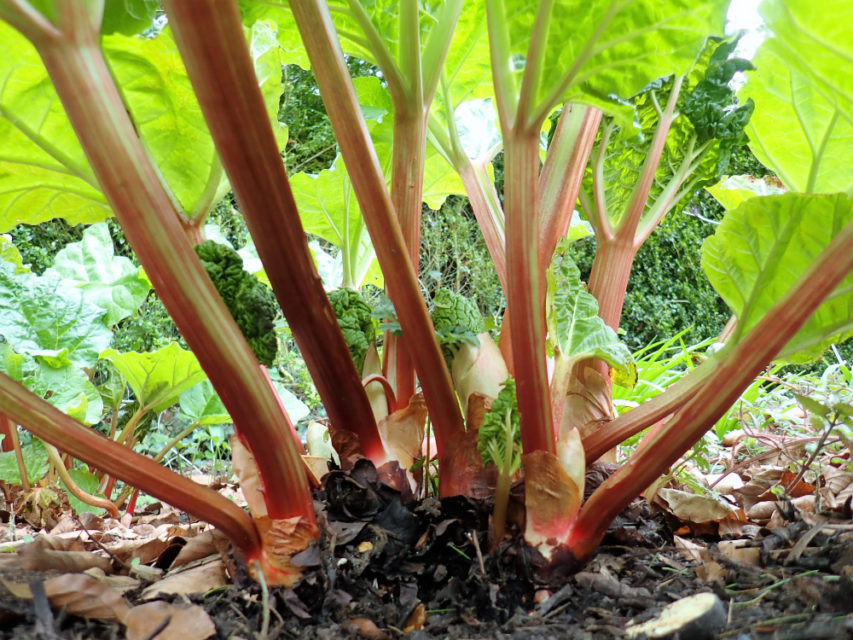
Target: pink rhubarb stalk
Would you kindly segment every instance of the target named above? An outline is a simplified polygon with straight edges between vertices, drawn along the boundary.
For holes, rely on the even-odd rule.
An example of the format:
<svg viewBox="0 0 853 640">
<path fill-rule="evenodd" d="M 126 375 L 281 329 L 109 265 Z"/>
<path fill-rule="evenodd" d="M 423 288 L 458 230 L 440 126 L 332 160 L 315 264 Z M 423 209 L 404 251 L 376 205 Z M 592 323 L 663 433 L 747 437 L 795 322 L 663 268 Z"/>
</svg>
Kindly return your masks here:
<svg viewBox="0 0 853 640">
<path fill-rule="evenodd" d="M 291 1 L 291 8 L 317 79 L 326 109 L 333 127 L 383 273 L 390 274 L 387 281 L 389 295 L 395 306 L 403 332 L 407 337 L 407 347 L 412 357 L 429 411 L 438 446 L 440 452 L 452 435 L 463 431 L 462 417 L 453 389 L 452 382 L 433 328 L 384 179 L 383 174 L 359 106 L 328 9 L 320 0 Z"/>
<path fill-rule="evenodd" d="M 279 518 L 299 516 L 313 522 L 313 507 L 304 470 L 277 401 L 265 380 L 252 353 L 188 241 L 172 203 L 135 130 L 98 45 L 101 15 L 94 15 L 89 4 L 68 0 L 55 0 L 57 24 L 49 22 L 29 6 L 4 9 L 3 14 L 35 44 L 102 189 L 154 288 L 202 365 L 229 412 L 257 456 L 267 490 L 265 496 L 271 517 Z M 104 468 L 97 456 L 78 447 L 75 452 L 55 442 L 62 449 L 118 475 L 128 475 L 128 470 Z M 91 441 L 92 446 L 102 447 L 99 441 Z"/>
</svg>

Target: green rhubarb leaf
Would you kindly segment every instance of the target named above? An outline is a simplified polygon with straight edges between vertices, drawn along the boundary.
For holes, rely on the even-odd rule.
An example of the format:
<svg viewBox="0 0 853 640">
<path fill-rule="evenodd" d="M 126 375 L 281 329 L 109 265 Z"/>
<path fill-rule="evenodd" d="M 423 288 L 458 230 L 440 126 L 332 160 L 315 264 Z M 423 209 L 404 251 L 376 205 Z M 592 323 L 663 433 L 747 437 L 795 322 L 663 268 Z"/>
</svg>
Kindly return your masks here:
<svg viewBox="0 0 853 640">
<path fill-rule="evenodd" d="M 596 358 L 604 361 L 613 369 L 615 381 L 622 386 L 633 386 L 636 376 L 636 366 L 629 350 L 618 338 L 616 334 L 598 315 L 598 303 L 594 296 L 587 291 L 581 280 L 579 269 L 565 251 L 557 251 L 549 271 L 548 304 L 548 346 L 550 354 L 563 361 L 562 366 L 567 369 L 575 362 L 590 358 Z"/>
<path fill-rule="evenodd" d="M 210 187 L 224 193 L 226 182 L 214 145 L 171 33 L 167 26 L 156 38 L 140 38 L 116 34 L 103 38 L 104 52 L 123 94 L 131 115 L 154 160 L 181 207 L 192 216 L 206 215 L 208 207 L 215 203 L 209 195 Z"/>
<path fill-rule="evenodd" d="M 36 275 L 31 273 L 16 273 L 15 266 L 10 263 L 0 263 L 0 332 L 16 352 L 33 356 L 39 356 L 51 366 L 62 367 L 70 363 L 83 367 L 92 367 L 97 360 L 101 351 L 108 346 L 112 338 L 112 332 L 103 323 L 104 310 L 89 302 L 80 290 L 63 286 L 57 274 Z"/>
<path fill-rule="evenodd" d="M 282 53 L 282 64 L 295 64 L 306 70 L 310 69 L 310 63 L 294 20 L 290 11 L 289 3 L 284 0 L 239 0 L 239 4 L 241 15 L 244 25 L 251 26 L 260 21 L 272 21 L 279 25 L 275 35 Z"/>
<path fill-rule="evenodd" d="M 654 79 L 672 74 L 682 75 L 691 67 L 707 36 L 722 33 L 728 2 L 718 0 L 698 4 L 679 0 L 641 0 L 628 3 L 558 0 L 548 3 L 532 3 L 525 0 L 505 0 L 494 4 L 495 10 L 489 20 L 508 41 L 506 69 L 499 69 L 514 85 L 510 91 L 515 99 L 519 96 L 521 75 L 528 63 L 527 57 L 532 37 L 542 38 L 543 59 L 534 84 L 533 104 L 546 112 L 566 100 L 573 100 L 613 109 L 611 96 L 626 98 L 636 94 Z M 533 35 L 537 14 L 547 31 Z"/>
<path fill-rule="evenodd" d="M 91 382 L 85 372 L 73 365 L 69 365 L 58 369 L 39 363 L 34 377 L 20 381 L 29 389 L 69 416 L 82 423 L 90 425 L 100 422 L 104 407 L 103 400 L 97 389 Z"/>
<path fill-rule="evenodd" d="M 738 339 L 757 324 L 803 275 L 840 229 L 853 220 L 853 198 L 842 194 L 828 195 L 788 194 L 749 199 L 735 210 L 727 213 L 714 236 L 707 238 L 702 249 L 702 265 L 712 284 L 738 318 L 737 327 L 733 340 Z M 779 360 L 806 361 L 818 356 L 833 342 L 853 336 L 853 275 L 850 275 L 819 308 L 778 355 Z"/>
<path fill-rule="evenodd" d="M 14 265 L 17 272 L 27 272 L 30 270 L 23 265 L 23 259 L 18 249 L 8 237 L 4 236 L 0 236 L 0 261 L 10 263 Z"/>
<path fill-rule="evenodd" d="M 104 8 L 101 32 L 103 34 L 119 33 L 130 36 L 139 34 L 151 27 L 157 11 L 160 7 L 160 0 L 111 0 L 104 3 Z"/>
<path fill-rule="evenodd" d="M 282 402 L 289 417 L 294 424 L 306 417 L 310 414 L 310 408 L 284 386 L 281 381 L 273 378 L 273 386 Z"/>
<path fill-rule="evenodd" d="M 828 0 L 820 4 L 820 11 L 814 11 L 814 5 L 806 0 L 764 0 L 761 4 L 759 10 L 769 29 L 774 35 L 775 44 L 788 64 L 810 78 L 821 93 L 840 110 L 843 117 L 853 123 L 853 70 L 850 65 L 853 58 L 853 42 L 850 37 L 849 26 L 853 20 L 853 5 L 846 0 Z"/>
<path fill-rule="evenodd" d="M 748 61 L 737 59 L 730 60 L 725 57 L 735 43 L 714 41 L 707 45 L 696 65 L 685 79 L 678 100 L 682 112 L 671 124 L 641 218 L 640 227 L 664 214 L 681 211 L 695 188 L 717 182 L 727 168 L 732 148 L 743 143 L 743 130 L 752 112 L 752 102 L 738 106 L 733 92 L 728 86 L 736 71 L 752 68 Z M 635 111 L 635 123 L 639 135 L 618 135 L 619 125 L 610 117 L 598 133 L 593 155 L 599 154 L 605 132 L 609 132 L 602 165 L 607 215 L 615 228 L 626 214 L 645 166 L 660 119 L 660 114 L 671 94 L 673 78 L 657 79 L 629 101 Z M 590 195 L 593 191 L 592 168 L 585 174 L 584 189 Z"/>
<path fill-rule="evenodd" d="M 140 276 L 138 268 L 127 257 L 115 256 L 112 240 L 106 223 L 98 223 L 85 230 L 79 242 L 69 244 L 56 255 L 54 266 L 47 271 L 58 275 L 62 286 L 79 288 L 83 293 L 84 297 L 105 311 L 104 323 L 113 325 L 136 312 L 147 296 L 150 288 L 149 282 Z"/>
<path fill-rule="evenodd" d="M 99 371 L 102 369 L 106 379 L 96 387 L 104 405 L 114 411 L 118 409 L 123 401 L 126 383 L 119 370 L 110 361 L 101 361 Z"/>
<path fill-rule="evenodd" d="M 777 195 L 785 192 L 786 190 L 778 179 L 772 176 L 756 177 L 748 175 L 729 176 L 714 185 L 705 187 L 723 207 L 727 211 L 735 209 L 743 202 L 754 197 L 769 195 Z"/>
<path fill-rule="evenodd" d="M 209 380 L 204 380 L 180 394 L 179 400 L 180 404 L 180 416 L 189 422 L 201 425 L 213 425 L 230 423 L 231 419 Z"/>
<path fill-rule="evenodd" d="M 55 218 L 64 218 L 71 225 L 101 221 L 110 216 L 110 210 L 99 188 L 79 143 L 35 49 L 21 34 L 0 20 L 0 40 L 6 53 L 0 57 L 0 231 L 8 231 L 19 223 L 36 224 Z"/>
<path fill-rule="evenodd" d="M 348 175 L 344 168 L 343 159 L 339 156 L 330 168 L 315 175 L 301 173 L 291 177 L 291 184 L 305 232 L 319 236 L 339 249 L 343 268 L 343 283 L 334 283 L 356 288 L 361 285 L 368 271 L 376 261 L 374 250 Z"/>
<path fill-rule="evenodd" d="M 48 456 L 44 446 L 38 439 L 33 439 L 32 443 L 21 446 L 24 463 L 28 480 L 33 484 L 48 472 L 49 466 Z M 22 480 L 20 475 L 15 452 L 11 451 L 8 452 L 0 452 L 0 481 L 10 485 L 20 485 Z"/>
<path fill-rule="evenodd" d="M 127 381 L 134 393 L 142 409 L 157 412 L 162 411 L 176 403 L 183 392 L 206 378 L 205 374 L 193 353 L 182 349 L 177 344 L 173 343 L 154 352 L 141 353 L 135 352 L 120 353 L 113 349 L 109 349 L 102 354 L 103 358 L 113 363 Z"/>
<path fill-rule="evenodd" d="M 282 67 L 285 62 L 281 49 L 278 45 L 276 23 L 269 21 L 255 23 L 251 26 L 249 41 L 249 48 L 254 64 L 255 71 L 273 129 L 279 150 L 284 149 L 288 139 L 288 129 L 286 125 L 278 120 L 279 105 L 281 96 L 283 92 L 282 77 Z"/>
<path fill-rule="evenodd" d="M 97 477 L 86 469 L 71 469 L 67 472 L 73 481 L 80 489 L 89 494 L 104 497 L 103 494 L 98 493 L 99 481 Z M 69 491 L 63 480 L 60 477 L 59 481 L 63 488 L 65 488 L 69 504 L 75 513 L 101 513 L 103 508 L 90 505 L 73 496 Z"/>
<path fill-rule="evenodd" d="M 740 92 L 741 98 L 752 98 L 759 107 L 747 129 L 750 140 L 750 147 L 760 161 L 775 172 L 788 190 L 811 193 L 853 192 L 853 166 L 849 161 L 853 154 L 853 119 L 846 111 L 853 99 L 852 91 L 844 104 L 825 92 L 820 79 L 803 67 L 792 66 L 790 51 L 775 37 L 764 42 L 754 59 L 756 69 Z M 834 57 L 837 66 L 833 75 L 853 77 L 852 58 L 843 59 L 840 53 Z M 831 57 L 830 53 L 811 47 L 822 55 Z M 807 54 L 810 60 L 813 54 L 811 49 Z M 844 20 L 833 16 L 833 21 Z"/>
</svg>

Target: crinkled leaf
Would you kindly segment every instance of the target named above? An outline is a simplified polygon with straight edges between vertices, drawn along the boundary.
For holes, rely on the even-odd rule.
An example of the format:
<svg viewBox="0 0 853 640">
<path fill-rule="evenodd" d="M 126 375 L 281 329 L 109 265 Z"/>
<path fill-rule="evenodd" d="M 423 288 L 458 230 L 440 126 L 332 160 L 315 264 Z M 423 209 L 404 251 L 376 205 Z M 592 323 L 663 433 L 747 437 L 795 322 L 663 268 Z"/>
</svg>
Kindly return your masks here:
<svg viewBox="0 0 853 640">
<path fill-rule="evenodd" d="M 103 497 L 103 494 L 98 493 L 99 482 L 98 478 L 87 470 L 82 469 L 70 469 L 68 472 L 72 480 L 80 489 L 89 494 Z M 96 507 L 88 504 L 78 499 L 69 492 L 67 487 L 60 477 L 60 483 L 66 490 L 67 497 L 70 505 L 75 513 L 100 513 L 104 511 L 103 507 Z"/>
<path fill-rule="evenodd" d="M 738 318 L 735 340 L 755 326 L 801 277 L 839 230 L 853 219 L 853 198 L 843 195 L 809 195 L 788 193 L 783 195 L 749 199 L 735 210 L 727 214 L 714 235 L 705 240 L 702 250 L 702 265 L 712 284 Z M 853 335 L 853 275 L 850 275 L 819 308 L 777 356 L 781 359 L 803 361 L 820 355 L 829 344 Z"/>
<path fill-rule="evenodd" d="M 108 346 L 113 335 L 103 322 L 104 311 L 87 300 L 80 290 L 62 286 L 59 276 L 55 274 L 46 274 L 40 277 L 31 273 L 16 273 L 14 265 L 3 262 L 0 266 L 0 331 L 15 351 L 35 356 L 41 356 L 50 366 L 61 367 L 70 363 L 85 367 L 93 366 L 102 350 Z"/>
<path fill-rule="evenodd" d="M 739 93 L 744 98 L 753 98 L 758 108 L 747 129 L 750 140 L 750 147 L 760 161 L 774 171 L 789 190 L 810 193 L 830 193 L 853 190 L 853 166 L 849 161 L 853 154 L 853 120 L 844 114 L 853 98 L 852 91 L 845 106 L 826 94 L 814 74 L 791 65 L 790 53 L 778 39 L 772 38 L 763 43 L 754 60 L 757 69 Z M 836 55 L 834 75 L 853 77 L 853 68 L 850 57 L 845 60 Z M 823 10 L 811 13 L 823 14 Z M 832 17 L 837 21 L 844 19 Z"/>
<path fill-rule="evenodd" d="M 133 391 L 141 407 L 156 412 L 164 410 L 177 402 L 179 397 L 183 392 L 206 378 L 193 352 L 182 350 L 177 344 L 173 343 L 154 352 L 141 353 L 135 352 L 120 353 L 113 349 L 106 350 L 101 357 L 112 362 L 125 378 Z"/>
<path fill-rule="evenodd" d="M 672 122 L 647 200 L 644 205 L 643 219 L 652 218 L 665 206 L 669 213 L 681 211 L 689 199 L 686 195 L 696 187 L 715 183 L 726 170 L 733 145 L 742 144 L 744 127 L 752 111 L 752 103 L 739 105 L 728 85 L 735 71 L 749 67 L 749 62 L 741 60 L 717 60 L 735 43 L 713 41 L 707 45 L 694 68 L 685 80 L 679 98 L 682 113 Z M 611 120 L 598 132 L 594 153 L 598 154 L 606 127 L 614 127 L 604 152 L 603 168 L 605 199 L 608 217 L 617 226 L 626 214 L 645 164 L 660 120 L 660 112 L 666 104 L 673 86 L 670 77 L 652 82 L 629 101 L 635 109 L 635 126 L 639 127 L 639 135 L 618 135 L 619 126 Z M 585 174 L 584 190 L 592 194 L 592 171 L 590 167 Z M 679 200 L 673 198 L 679 193 L 683 194 Z"/>
<path fill-rule="evenodd" d="M 124 396 L 126 382 L 117 368 L 110 361 L 103 361 L 101 364 L 107 378 L 96 387 L 100 395 L 105 406 L 115 411 L 120 406 Z"/>
<path fill-rule="evenodd" d="M 47 472 L 49 465 L 47 453 L 42 443 L 35 438 L 31 443 L 21 447 L 25 467 L 29 481 L 34 482 L 41 478 Z M 0 480 L 8 484 L 21 484 L 21 479 L 14 450 L 7 452 L 0 452 Z"/>
<path fill-rule="evenodd" d="M 36 224 L 54 218 L 63 218 L 73 225 L 100 221 L 110 216 L 110 210 L 95 180 L 88 163 L 41 61 L 33 46 L 18 32 L 0 20 L 0 40 L 3 44 L 4 55 L 0 56 L 0 231 L 8 231 L 19 223 Z"/>
<path fill-rule="evenodd" d="M 67 245 L 56 255 L 54 266 L 47 271 L 57 273 L 61 279 L 61 286 L 79 288 L 87 299 L 106 311 L 105 324 L 113 325 L 136 312 L 147 296 L 150 283 L 139 275 L 139 270 L 127 257 L 115 256 L 112 240 L 106 223 L 99 223 L 85 229 L 81 241 Z"/>
<path fill-rule="evenodd" d="M 573 260 L 564 252 L 557 252 L 549 272 L 548 307 L 548 350 L 557 357 L 575 362 L 583 359 L 594 358 L 602 360 L 612 367 L 617 375 L 617 382 L 623 386 L 632 386 L 636 378 L 636 366 L 629 350 L 618 338 L 616 334 L 598 315 L 598 303 L 594 296 L 587 291 L 580 278 L 580 272 Z"/>
<path fill-rule="evenodd" d="M 744 201 L 757 196 L 776 195 L 786 192 L 786 190 L 778 179 L 771 176 L 757 177 L 745 175 L 731 176 L 714 185 L 705 187 L 723 207 L 727 211 L 735 209 Z"/>
<path fill-rule="evenodd" d="M 179 400 L 180 404 L 180 415 L 190 422 L 202 425 L 217 425 L 231 422 L 230 417 L 209 380 L 204 380 L 180 394 Z"/>
</svg>

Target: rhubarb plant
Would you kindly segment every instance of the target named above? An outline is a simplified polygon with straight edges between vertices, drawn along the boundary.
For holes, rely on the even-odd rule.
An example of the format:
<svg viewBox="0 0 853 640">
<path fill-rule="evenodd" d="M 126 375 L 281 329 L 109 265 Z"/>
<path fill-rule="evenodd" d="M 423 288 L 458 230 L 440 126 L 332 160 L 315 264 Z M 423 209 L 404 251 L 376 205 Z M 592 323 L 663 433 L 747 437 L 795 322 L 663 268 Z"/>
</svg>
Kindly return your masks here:
<svg viewBox="0 0 853 640">
<path fill-rule="evenodd" d="M 103 3 L 0 1 L 1 37 L 17 54 L 4 61 L 0 111 L 8 171 L 0 174 L 0 206 L 6 227 L 57 215 L 77 224 L 115 215 L 149 278 L 235 424 L 234 463 L 253 515 L 91 431 L 5 375 L 0 376 L 0 412 L 61 450 L 221 527 L 253 568 L 270 581 L 291 584 L 300 574 L 288 559 L 318 536 L 301 445 L 266 373 L 197 254 L 208 211 L 230 185 L 265 272 L 318 389 L 331 425 L 343 438 L 342 464 L 354 456 L 410 468 L 419 454 L 427 412 L 435 436 L 441 496 L 498 490 L 504 505 L 520 438 L 526 516 L 523 531 L 542 579 L 557 579 L 589 559 L 614 516 L 697 441 L 772 359 L 815 356 L 829 341 L 853 332 L 853 231 L 849 157 L 850 66 L 839 33 L 801 2 L 764 1 L 771 37 L 755 61 L 760 80 L 736 103 L 728 81 L 750 63 L 731 57 L 731 41 L 720 42 L 726 1 L 687 7 L 677 2 L 579 3 L 572 0 L 415 3 L 301 0 L 290 2 L 164 2 L 168 24 L 155 39 L 116 34 L 114 16 L 102 21 Z M 740 143 L 751 108 L 750 92 L 757 108 L 747 132 L 792 193 L 749 199 L 729 214 L 703 250 L 703 267 L 738 319 L 723 346 L 663 393 L 615 419 L 609 410 L 611 380 L 629 385 L 635 369 L 615 333 L 635 251 L 663 216 L 678 210 L 691 190 L 720 177 L 729 146 Z M 425 300 L 416 277 L 422 204 L 464 189 L 471 202 L 508 300 L 498 347 L 485 332 L 456 325 L 457 302 Z M 321 175 L 288 178 L 282 163 L 283 128 L 275 119 L 281 63 L 311 65 L 339 145 L 339 160 Z M 340 247 L 346 296 L 367 276 L 374 251 L 401 333 L 385 336 L 380 368 L 365 313 L 337 317 L 319 277 L 304 233 L 310 228 Z M 584 500 L 584 467 L 626 438 L 653 424 L 657 425 L 625 465 Z M 600 243 L 587 289 L 560 238 L 568 233 L 578 199 Z M 823 38 L 813 64 L 798 58 L 787 72 L 796 90 L 785 105 L 762 112 L 761 92 L 776 95 L 782 68 L 802 46 L 804 17 Z M 807 88 L 815 94 L 801 128 L 813 157 L 807 169 L 770 129 L 801 110 Z M 78 350 L 55 341 L 35 346 L 33 357 L 61 365 Z M 343 52 L 376 64 L 383 77 L 352 82 Z M 428 312 L 431 305 L 454 322 L 444 349 Z M 502 149 L 505 175 L 503 200 L 493 184 L 490 163 Z M 496 396 L 483 438 L 495 432 L 504 446 L 478 445 L 477 429 Z M 508 373 L 514 381 L 518 426 L 501 392 Z M 364 384 L 383 384 L 387 404 L 382 412 Z M 99 343 L 85 357 L 124 361 Z M 497 484 L 489 478 L 489 462 L 500 468 Z M 11 262 L 2 273 L 23 277 Z M 839 4 L 833 21 L 850 10 Z M 488 122 L 472 125 L 472 112 Z M 473 145 L 471 131 L 485 134 Z"/>
</svg>

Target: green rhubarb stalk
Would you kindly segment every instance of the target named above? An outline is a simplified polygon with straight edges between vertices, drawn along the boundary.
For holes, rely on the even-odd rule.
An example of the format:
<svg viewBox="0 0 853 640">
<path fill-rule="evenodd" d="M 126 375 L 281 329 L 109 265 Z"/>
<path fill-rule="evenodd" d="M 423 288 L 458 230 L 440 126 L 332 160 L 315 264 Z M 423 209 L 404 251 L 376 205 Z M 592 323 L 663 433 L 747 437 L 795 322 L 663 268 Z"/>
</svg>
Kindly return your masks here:
<svg viewBox="0 0 853 640">
<path fill-rule="evenodd" d="M 380 465 L 387 457 L 378 435 L 370 406 L 316 270 L 254 72 L 236 3 L 184 2 L 164 2 L 180 51 L 206 120 L 246 222 L 277 298 L 330 419 L 335 426 L 358 434 L 364 455 Z"/>
<path fill-rule="evenodd" d="M 251 351 L 187 239 L 173 203 L 159 179 L 159 174 L 140 142 L 98 44 L 101 6 L 69 0 L 54 0 L 55 25 L 24 1 L 2 6 L 2 15 L 29 37 L 38 50 L 101 187 L 154 288 L 204 369 L 255 455 L 267 490 L 264 495 L 271 518 L 302 516 L 313 523 L 313 507 L 306 477 L 296 447 L 287 431 L 277 399 L 267 385 Z M 78 447 L 75 453 L 60 444 L 60 448 L 100 466 L 97 452 Z M 119 475 L 121 463 L 109 472 Z"/>
</svg>

